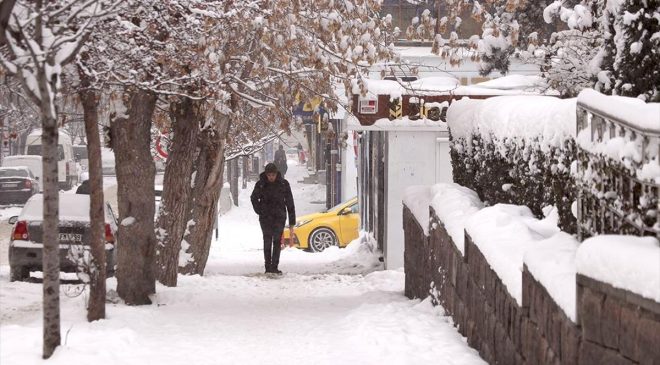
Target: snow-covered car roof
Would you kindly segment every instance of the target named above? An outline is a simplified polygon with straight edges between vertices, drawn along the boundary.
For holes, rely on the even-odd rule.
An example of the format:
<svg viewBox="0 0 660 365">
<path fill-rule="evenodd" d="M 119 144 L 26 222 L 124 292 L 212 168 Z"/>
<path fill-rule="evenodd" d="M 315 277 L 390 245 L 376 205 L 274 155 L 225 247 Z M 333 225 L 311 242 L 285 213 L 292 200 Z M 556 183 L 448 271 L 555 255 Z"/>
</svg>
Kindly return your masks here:
<svg viewBox="0 0 660 365">
<path fill-rule="evenodd" d="M 83 194 L 59 193 L 59 217 L 60 221 L 67 221 L 90 222 L 89 212 L 90 208 L 90 199 L 89 195 Z M 23 208 L 18 218 L 19 221 L 43 221 L 43 194 L 37 194 L 30 198 Z"/>
<path fill-rule="evenodd" d="M 32 160 L 37 161 L 37 159 L 40 163 L 42 156 L 38 155 L 15 155 L 13 156 L 7 156 L 2 159 L 5 161 L 24 160 Z"/>
<path fill-rule="evenodd" d="M 2 166 L 4 167 L 0 167 L 0 170 L 29 170 L 29 167 L 25 166 Z"/>
</svg>

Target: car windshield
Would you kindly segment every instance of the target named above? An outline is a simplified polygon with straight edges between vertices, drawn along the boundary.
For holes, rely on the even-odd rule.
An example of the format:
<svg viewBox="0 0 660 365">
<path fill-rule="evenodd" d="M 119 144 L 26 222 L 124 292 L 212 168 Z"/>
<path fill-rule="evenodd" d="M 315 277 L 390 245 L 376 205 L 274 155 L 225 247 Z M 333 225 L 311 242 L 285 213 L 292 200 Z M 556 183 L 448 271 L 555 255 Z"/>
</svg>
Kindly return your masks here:
<svg viewBox="0 0 660 365">
<path fill-rule="evenodd" d="M 326 211 L 327 212 L 337 212 L 343 207 L 350 201 L 353 200 L 352 198 L 351 200 L 345 201 L 333 207 Z"/>
<path fill-rule="evenodd" d="M 42 146 L 39 144 L 35 145 L 29 145 L 27 148 L 27 154 L 30 155 L 35 155 L 42 156 Z M 63 146 L 59 143 L 57 151 L 58 155 L 58 160 L 61 161 L 65 159 Z"/>
<path fill-rule="evenodd" d="M 28 173 L 26 170 L 22 169 L 0 169 L 0 177 L 28 177 Z"/>
</svg>

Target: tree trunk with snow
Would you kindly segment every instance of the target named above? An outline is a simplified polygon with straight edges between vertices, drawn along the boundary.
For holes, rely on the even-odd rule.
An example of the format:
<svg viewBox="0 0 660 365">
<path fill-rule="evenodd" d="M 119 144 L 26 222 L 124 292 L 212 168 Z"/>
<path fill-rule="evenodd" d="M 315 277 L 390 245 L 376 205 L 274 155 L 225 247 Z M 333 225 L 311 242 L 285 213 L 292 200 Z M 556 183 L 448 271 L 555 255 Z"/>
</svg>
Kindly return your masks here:
<svg viewBox="0 0 660 365">
<path fill-rule="evenodd" d="M 117 249 L 117 293 L 129 305 L 152 304 L 149 295 L 155 293 L 155 253 L 156 239 L 154 231 L 155 196 L 154 188 L 155 168 L 150 149 L 152 117 L 158 97 L 153 93 L 141 90 L 127 91 L 126 115 L 119 115 L 114 117 L 111 124 L 111 144 L 115 154 L 116 173 L 118 186 L 119 227 Z"/>
<path fill-rule="evenodd" d="M 59 201 L 57 153 L 58 137 L 57 122 L 50 111 L 44 112 L 44 109 L 51 109 L 55 107 L 46 101 L 42 101 L 42 168 L 43 190 L 43 221 L 42 225 L 43 231 L 43 254 L 42 258 L 43 272 L 43 358 L 49 358 L 53 353 L 56 347 L 61 344 L 60 321 L 60 302 L 59 293 L 60 281 L 59 277 L 60 269 L 58 232 L 59 216 Z"/>
<path fill-rule="evenodd" d="M 156 270 L 158 279 L 161 283 L 167 286 L 176 286 L 182 239 L 185 231 L 188 214 L 190 210 L 189 201 L 192 189 L 191 184 L 193 169 L 191 161 L 195 161 L 200 124 L 203 119 L 202 102 L 196 101 L 189 98 L 183 98 L 177 102 L 171 104 L 171 116 L 173 120 L 173 143 L 168 158 L 164 178 L 163 191 L 156 232 L 158 243 L 157 266 Z"/>
<path fill-rule="evenodd" d="M 203 275 L 209 254 L 215 220 L 217 219 L 217 206 L 223 184 L 224 155 L 230 119 L 221 117 L 217 122 L 217 128 L 210 128 L 202 131 L 199 140 L 200 151 L 195 165 L 197 169 L 194 184 L 190 219 L 184 239 L 189 246 L 186 251 L 186 264 L 180 268 L 180 273 L 192 275 L 196 274 Z"/>
<path fill-rule="evenodd" d="M 98 113 L 98 93 L 92 88 L 89 77 L 79 67 L 79 76 L 81 81 L 79 94 L 83 110 L 84 126 L 87 139 L 89 184 L 90 190 L 90 246 L 92 259 L 89 271 L 90 283 L 90 293 L 87 316 L 88 322 L 105 318 L 106 282 L 106 273 L 105 228 L 103 183 L 101 149 L 101 144 L 98 125 L 99 120 Z"/>
</svg>

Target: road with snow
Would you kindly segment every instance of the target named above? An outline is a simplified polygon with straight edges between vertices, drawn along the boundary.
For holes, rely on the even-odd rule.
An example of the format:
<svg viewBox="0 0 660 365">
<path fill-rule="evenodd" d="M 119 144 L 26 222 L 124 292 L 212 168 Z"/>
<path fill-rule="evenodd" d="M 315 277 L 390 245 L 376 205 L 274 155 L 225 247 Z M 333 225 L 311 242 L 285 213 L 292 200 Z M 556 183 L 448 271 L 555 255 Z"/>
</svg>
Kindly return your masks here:
<svg viewBox="0 0 660 365">
<path fill-rule="evenodd" d="M 180 277 L 177 288 L 158 287 L 152 306 L 129 307 L 119 303 L 107 305 L 107 319 L 91 323 L 85 322 L 85 294 L 79 285 L 63 285 L 62 290 L 62 326 L 63 344 L 47 363 L 54 364 L 291 364 L 483 364 L 476 351 L 469 348 L 439 307 L 432 307 L 429 301 L 409 300 L 403 295 L 404 275 L 402 271 L 382 271 L 377 252 L 369 251 L 369 245 L 356 242 L 345 249 L 331 248 L 317 255 L 290 248 L 283 251 L 280 267 L 286 274 L 280 278 L 264 277 L 261 235 L 257 219 L 248 202 L 253 183 L 240 193 L 239 206 L 219 218 L 220 237 L 213 243 L 205 277 Z M 9 283 L 7 262 L 0 261 L 0 365 L 41 363 L 41 285 L 32 283 Z M 291 166 L 288 178 L 292 184 L 299 215 L 321 210 L 324 206 L 312 203 L 324 198 L 324 187 L 297 183 L 307 171 L 301 166 Z M 5 219 L 14 212 L 0 210 L 0 219 Z M 116 279 L 108 279 L 108 289 L 116 288 Z M 0 238 L 5 248 L 8 234 Z"/>
</svg>

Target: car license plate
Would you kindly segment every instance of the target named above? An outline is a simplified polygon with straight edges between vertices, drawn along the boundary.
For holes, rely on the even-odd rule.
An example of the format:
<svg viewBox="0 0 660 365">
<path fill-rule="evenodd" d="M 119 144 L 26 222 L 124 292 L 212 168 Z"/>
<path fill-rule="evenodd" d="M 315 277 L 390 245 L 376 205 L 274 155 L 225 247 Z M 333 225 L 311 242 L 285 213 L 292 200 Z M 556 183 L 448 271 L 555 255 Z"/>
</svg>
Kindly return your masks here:
<svg viewBox="0 0 660 365">
<path fill-rule="evenodd" d="M 18 186 L 18 184 L 16 183 L 5 183 L 1 185 L 3 186 L 1 187 L 8 188 L 13 188 Z"/>
<path fill-rule="evenodd" d="M 82 234 L 66 233 L 59 233 L 59 241 L 79 242 L 82 242 Z"/>
</svg>

